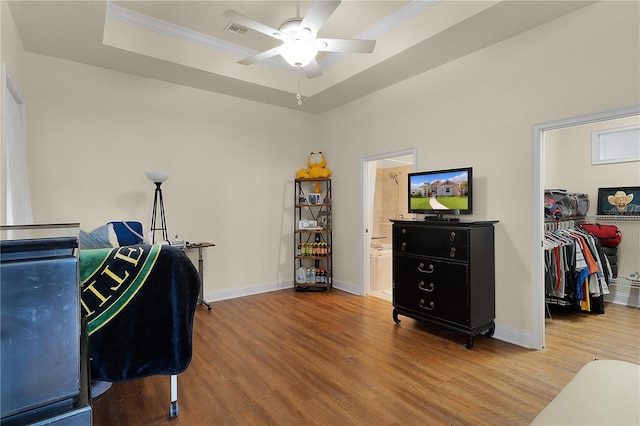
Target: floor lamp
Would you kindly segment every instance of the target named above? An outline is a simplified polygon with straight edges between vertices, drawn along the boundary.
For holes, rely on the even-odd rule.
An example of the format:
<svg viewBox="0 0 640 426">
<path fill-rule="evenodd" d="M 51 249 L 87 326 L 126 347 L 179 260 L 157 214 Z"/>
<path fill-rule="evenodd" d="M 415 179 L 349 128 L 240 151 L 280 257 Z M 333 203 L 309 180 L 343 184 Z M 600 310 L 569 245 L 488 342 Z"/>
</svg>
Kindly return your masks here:
<svg viewBox="0 0 640 426">
<path fill-rule="evenodd" d="M 155 244 L 155 237 L 156 231 L 162 231 L 162 241 L 168 241 L 168 235 L 165 216 L 161 185 L 161 184 L 169 178 L 169 174 L 164 172 L 146 172 L 145 174 L 149 180 L 153 182 L 156 186 L 155 190 L 151 225 L 150 229 L 151 233 L 151 244 Z M 156 219 L 159 210 L 160 216 L 160 224 L 156 225 Z"/>
</svg>

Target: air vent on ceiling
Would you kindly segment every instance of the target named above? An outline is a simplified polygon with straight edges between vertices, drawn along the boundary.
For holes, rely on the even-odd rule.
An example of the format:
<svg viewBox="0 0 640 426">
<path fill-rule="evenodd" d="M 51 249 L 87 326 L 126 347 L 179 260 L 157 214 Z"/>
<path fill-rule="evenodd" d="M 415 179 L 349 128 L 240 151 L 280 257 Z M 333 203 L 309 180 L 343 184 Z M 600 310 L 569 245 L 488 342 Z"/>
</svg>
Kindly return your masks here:
<svg viewBox="0 0 640 426">
<path fill-rule="evenodd" d="M 223 31 L 236 33 L 240 35 L 244 35 L 248 30 L 249 29 L 245 27 L 235 23 L 231 22 L 230 21 L 224 29 L 225 30 Z"/>
</svg>

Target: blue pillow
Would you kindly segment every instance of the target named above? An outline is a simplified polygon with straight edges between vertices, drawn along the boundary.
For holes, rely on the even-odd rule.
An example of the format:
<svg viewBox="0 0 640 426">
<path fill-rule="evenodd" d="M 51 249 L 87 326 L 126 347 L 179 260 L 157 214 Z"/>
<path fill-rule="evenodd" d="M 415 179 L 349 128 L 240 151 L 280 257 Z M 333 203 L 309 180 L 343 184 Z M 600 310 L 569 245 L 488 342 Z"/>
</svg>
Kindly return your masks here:
<svg viewBox="0 0 640 426">
<path fill-rule="evenodd" d="M 120 246 L 124 246 L 140 244 L 144 242 L 143 229 L 141 222 L 131 221 L 115 221 L 108 223 L 112 228 L 116 235 L 117 241 Z"/>
</svg>

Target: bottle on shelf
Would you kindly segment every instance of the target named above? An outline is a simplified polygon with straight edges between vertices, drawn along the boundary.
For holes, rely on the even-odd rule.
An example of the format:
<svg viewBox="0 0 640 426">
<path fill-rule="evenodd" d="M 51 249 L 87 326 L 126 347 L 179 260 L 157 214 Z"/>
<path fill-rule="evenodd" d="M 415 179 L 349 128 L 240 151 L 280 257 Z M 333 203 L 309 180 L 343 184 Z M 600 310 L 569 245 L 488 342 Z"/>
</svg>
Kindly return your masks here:
<svg viewBox="0 0 640 426">
<path fill-rule="evenodd" d="M 296 282 L 300 284 L 306 282 L 306 272 L 304 268 L 305 267 L 300 266 L 296 271 Z"/>
</svg>

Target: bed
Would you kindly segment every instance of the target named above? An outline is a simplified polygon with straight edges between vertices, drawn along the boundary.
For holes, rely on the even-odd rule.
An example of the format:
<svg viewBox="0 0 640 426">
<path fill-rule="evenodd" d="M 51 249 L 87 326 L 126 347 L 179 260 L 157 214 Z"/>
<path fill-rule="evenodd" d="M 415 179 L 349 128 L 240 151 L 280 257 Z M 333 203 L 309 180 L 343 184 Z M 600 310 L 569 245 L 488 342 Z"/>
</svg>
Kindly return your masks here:
<svg viewBox="0 0 640 426">
<path fill-rule="evenodd" d="M 117 242 L 111 238 L 109 244 L 94 241 L 89 244 L 85 234 L 80 236 L 80 254 L 81 307 L 87 322 L 92 381 L 119 382 L 155 375 L 170 375 L 172 383 L 170 413 L 171 417 L 178 415 L 177 392 L 177 376 L 187 368 L 191 360 L 193 320 L 200 288 L 199 275 L 192 262 L 180 248 L 157 244 L 153 245 L 141 243 L 141 236 L 121 235 L 118 240 L 118 226 L 109 223 L 106 231 L 115 233 Z M 93 236 L 106 232 L 102 228 L 92 231 Z M 127 222 L 129 227 L 142 227 L 137 223 Z M 94 247 L 98 243 L 109 247 Z"/>
<path fill-rule="evenodd" d="M 546 407 L 533 419 L 532 425 L 640 425 L 640 365 L 617 360 L 597 360 L 588 363 L 579 370 L 574 377 Z"/>
</svg>

